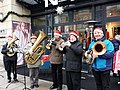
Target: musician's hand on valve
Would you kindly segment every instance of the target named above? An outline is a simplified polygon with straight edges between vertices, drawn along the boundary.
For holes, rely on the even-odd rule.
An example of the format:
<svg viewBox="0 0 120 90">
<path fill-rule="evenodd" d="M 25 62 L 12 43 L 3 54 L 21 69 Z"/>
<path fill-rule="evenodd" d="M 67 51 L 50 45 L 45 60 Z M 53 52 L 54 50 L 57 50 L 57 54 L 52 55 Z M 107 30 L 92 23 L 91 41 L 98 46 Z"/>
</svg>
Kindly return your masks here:
<svg viewBox="0 0 120 90">
<path fill-rule="evenodd" d="M 65 47 L 65 42 L 62 42 L 60 46 L 63 47 Z"/>
<path fill-rule="evenodd" d="M 52 45 L 55 45 L 56 47 L 57 43 L 53 41 L 52 41 Z"/>
<path fill-rule="evenodd" d="M 32 55 L 34 53 L 32 52 L 34 51 L 30 50 L 27 52 Z"/>
<path fill-rule="evenodd" d="M 13 49 L 11 48 L 9 48 L 9 52 L 13 52 Z"/>
<path fill-rule="evenodd" d="M 14 53 L 15 52 L 18 52 L 18 49 L 17 48 L 13 48 Z"/>
<path fill-rule="evenodd" d="M 93 54 L 92 55 L 93 59 L 97 58 L 98 56 L 99 55 Z"/>
<path fill-rule="evenodd" d="M 68 41 L 64 44 L 69 47 L 71 46 L 71 43 Z"/>
</svg>

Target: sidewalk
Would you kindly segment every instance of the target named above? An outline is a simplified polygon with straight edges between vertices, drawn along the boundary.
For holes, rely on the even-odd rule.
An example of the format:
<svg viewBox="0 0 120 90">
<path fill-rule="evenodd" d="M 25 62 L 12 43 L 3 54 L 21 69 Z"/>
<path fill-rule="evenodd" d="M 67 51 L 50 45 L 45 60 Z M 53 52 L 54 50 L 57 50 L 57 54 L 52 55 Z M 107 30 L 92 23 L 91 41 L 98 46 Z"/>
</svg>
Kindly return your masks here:
<svg viewBox="0 0 120 90">
<path fill-rule="evenodd" d="M 4 60 L 1 60 L 2 59 L 2 55 L 0 53 L 0 86 L 0 90 L 30 90 L 28 89 L 23 89 L 25 88 L 24 81 L 24 76 L 23 75 L 19 75 L 18 73 L 18 81 L 20 82 L 13 83 L 9 83 L 11 84 L 7 83 L 6 71 L 4 70 L 3 61 Z M 49 90 L 49 88 L 52 84 L 52 82 L 39 79 L 39 88 L 35 88 L 31 90 Z M 30 86 L 29 77 L 25 76 L 26 78 L 26 87 L 29 88 Z M 63 90 L 67 90 L 66 85 L 63 85 Z"/>
</svg>

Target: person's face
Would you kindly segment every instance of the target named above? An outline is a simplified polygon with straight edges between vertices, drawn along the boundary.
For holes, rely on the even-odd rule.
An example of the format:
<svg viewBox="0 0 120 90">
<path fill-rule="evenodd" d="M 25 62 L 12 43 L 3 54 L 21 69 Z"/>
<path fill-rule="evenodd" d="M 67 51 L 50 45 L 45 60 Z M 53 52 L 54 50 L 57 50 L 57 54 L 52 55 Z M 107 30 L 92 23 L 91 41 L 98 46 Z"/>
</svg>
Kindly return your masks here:
<svg viewBox="0 0 120 90">
<path fill-rule="evenodd" d="M 35 43 L 37 39 L 36 38 L 32 38 L 31 41 L 33 43 Z"/>
<path fill-rule="evenodd" d="M 24 32 L 25 26 L 25 24 L 23 23 L 21 23 L 21 28 Z"/>
<path fill-rule="evenodd" d="M 70 42 L 73 42 L 77 40 L 77 38 L 73 35 L 71 34 L 69 37 Z"/>
<path fill-rule="evenodd" d="M 100 39 L 105 35 L 103 33 L 96 31 L 94 32 L 94 36 L 96 40 Z"/>
<path fill-rule="evenodd" d="M 54 35 L 55 40 L 56 39 L 59 39 L 60 36 L 58 35 Z"/>
<path fill-rule="evenodd" d="M 11 38 L 6 39 L 8 40 L 9 43 L 12 39 L 13 38 Z"/>
</svg>

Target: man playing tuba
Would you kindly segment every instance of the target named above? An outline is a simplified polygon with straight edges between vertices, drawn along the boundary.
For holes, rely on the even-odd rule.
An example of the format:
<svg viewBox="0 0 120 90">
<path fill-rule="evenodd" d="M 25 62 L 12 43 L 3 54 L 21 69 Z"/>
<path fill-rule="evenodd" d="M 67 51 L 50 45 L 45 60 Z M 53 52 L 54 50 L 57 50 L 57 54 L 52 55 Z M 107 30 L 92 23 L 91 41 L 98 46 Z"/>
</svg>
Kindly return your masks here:
<svg viewBox="0 0 120 90">
<path fill-rule="evenodd" d="M 94 40 L 90 43 L 87 53 L 88 51 L 93 49 L 92 57 L 94 60 L 92 64 L 91 63 L 92 67 L 92 71 L 95 78 L 96 83 L 97 87 L 97 90 L 110 90 L 110 71 L 112 68 L 112 59 L 114 55 L 114 47 L 112 43 L 113 42 L 109 42 L 111 41 L 105 39 L 104 34 L 102 28 L 98 28 L 100 27 L 96 28 L 95 28 L 93 33 L 94 35 Z M 106 52 L 105 52 L 102 54 L 100 54 L 100 55 L 93 51 L 95 50 L 99 52 L 100 53 L 99 51 L 103 52 L 102 51 L 104 48 L 102 50 L 98 50 L 100 49 L 100 47 L 92 49 L 94 48 L 92 47 L 97 47 L 97 45 L 99 46 L 104 46 L 105 43 L 106 48 Z M 102 43 L 97 43 L 99 42 L 103 42 L 104 44 L 102 45 Z M 88 56 L 90 55 L 85 55 Z"/>
</svg>

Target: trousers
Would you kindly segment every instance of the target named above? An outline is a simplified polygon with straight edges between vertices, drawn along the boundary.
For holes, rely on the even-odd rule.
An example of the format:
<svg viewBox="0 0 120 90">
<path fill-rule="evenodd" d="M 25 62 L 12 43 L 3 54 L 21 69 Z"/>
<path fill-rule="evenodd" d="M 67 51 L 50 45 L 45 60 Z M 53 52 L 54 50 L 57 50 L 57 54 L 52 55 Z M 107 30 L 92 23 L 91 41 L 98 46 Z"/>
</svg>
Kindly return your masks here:
<svg viewBox="0 0 120 90">
<path fill-rule="evenodd" d="M 98 71 L 92 70 L 93 74 L 95 78 L 97 89 L 98 90 L 110 90 L 110 70 L 104 71 Z"/>
<path fill-rule="evenodd" d="M 62 88 L 63 80 L 62 72 L 62 68 L 63 64 L 51 64 L 52 75 L 53 85 L 53 86 Z"/>
</svg>

